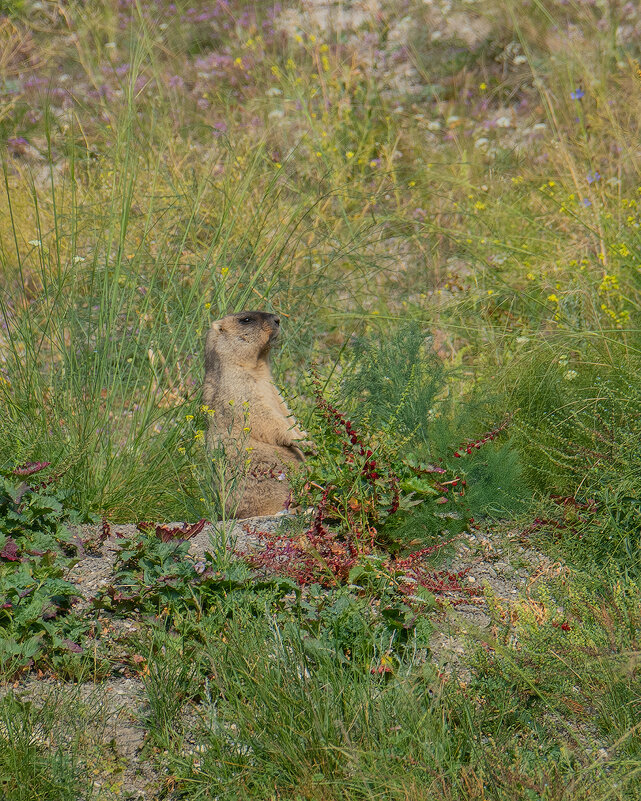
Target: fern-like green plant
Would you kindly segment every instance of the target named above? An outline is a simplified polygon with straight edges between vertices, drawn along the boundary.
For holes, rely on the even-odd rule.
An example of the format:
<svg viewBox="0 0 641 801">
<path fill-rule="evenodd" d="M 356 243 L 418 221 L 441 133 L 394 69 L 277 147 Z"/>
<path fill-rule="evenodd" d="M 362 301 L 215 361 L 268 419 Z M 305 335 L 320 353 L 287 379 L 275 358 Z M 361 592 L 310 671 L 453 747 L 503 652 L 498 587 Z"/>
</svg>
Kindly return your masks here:
<svg viewBox="0 0 641 801">
<path fill-rule="evenodd" d="M 360 338 L 354 343 L 341 385 L 341 395 L 346 401 L 355 420 L 361 424 L 366 420 L 372 428 L 394 431 L 399 439 L 408 436 L 414 441 L 427 442 L 429 438 L 429 425 L 443 396 L 447 383 L 447 376 L 443 363 L 431 348 L 432 337 L 417 321 L 412 321 L 391 332 L 387 331 L 375 337 Z"/>
</svg>

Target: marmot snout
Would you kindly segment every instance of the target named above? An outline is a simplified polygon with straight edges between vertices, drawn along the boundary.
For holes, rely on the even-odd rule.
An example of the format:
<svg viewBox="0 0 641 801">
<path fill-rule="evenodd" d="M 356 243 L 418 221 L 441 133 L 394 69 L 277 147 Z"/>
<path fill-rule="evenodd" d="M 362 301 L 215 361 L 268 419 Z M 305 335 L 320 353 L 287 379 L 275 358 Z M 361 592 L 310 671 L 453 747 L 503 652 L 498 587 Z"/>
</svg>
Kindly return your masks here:
<svg viewBox="0 0 641 801">
<path fill-rule="evenodd" d="M 230 459 L 245 461 L 248 456 L 250 461 L 246 477 L 239 482 L 244 485 L 229 502 L 227 511 L 239 517 L 273 514 L 286 508 L 292 491 L 285 477 L 285 466 L 305 461 L 299 445 L 305 445 L 305 433 L 301 431 L 273 382 L 269 364 L 269 352 L 279 335 L 280 319 L 276 314 L 252 311 L 232 314 L 214 322 L 207 335 L 205 349 L 205 377 L 203 389 L 203 403 L 215 412 L 210 419 L 208 438 L 210 445 L 222 443 Z"/>
</svg>

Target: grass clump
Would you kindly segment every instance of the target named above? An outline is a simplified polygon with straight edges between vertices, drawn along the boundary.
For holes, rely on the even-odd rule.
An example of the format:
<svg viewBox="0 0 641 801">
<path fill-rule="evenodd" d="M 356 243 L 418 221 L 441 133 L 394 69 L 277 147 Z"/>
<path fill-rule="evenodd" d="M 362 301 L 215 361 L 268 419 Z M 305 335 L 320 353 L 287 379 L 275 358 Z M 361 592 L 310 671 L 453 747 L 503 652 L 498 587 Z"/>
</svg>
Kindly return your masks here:
<svg viewBox="0 0 641 801">
<path fill-rule="evenodd" d="M 391 789 L 411 763 L 405 741 L 412 737 L 406 716 L 418 721 L 432 704 L 428 694 L 419 693 L 408 699 L 408 688 L 385 686 L 385 679 L 365 673 L 320 652 L 311 657 L 309 649 L 294 632 L 283 635 L 262 623 L 236 636 L 230 631 L 230 641 L 221 648 L 210 646 L 211 659 L 224 667 L 211 683 L 212 699 L 219 694 L 225 700 L 203 710 L 203 744 L 198 765 L 187 765 L 181 784 L 187 791 L 216 792 L 228 798 L 240 788 L 256 797 L 266 797 L 273 791 L 311 797 L 366 797 L 372 790 Z M 397 752 L 408 756 L 387 764 L 385 783 L 372 769 L 381 752 L 394 753 L 395 740 Z M 438 717 L 431 722 L 438 728 Z M 390 736 L 390 728 L 398 732 Z"/>
<path fill-rule="evenodd" d="M 90 794 L 90 783 L 80 762 L 74 742 L 69 742 L 70 729 L 61 727 L 61 701 L 53 694 L 40 704 L 9 693 L 0 698 L 0 788 L 6 801 L 25 801 L 29 799 L 40 798 L 52 801 L 72 801 L 77 798 L 79 793 Z"/>
</svg>

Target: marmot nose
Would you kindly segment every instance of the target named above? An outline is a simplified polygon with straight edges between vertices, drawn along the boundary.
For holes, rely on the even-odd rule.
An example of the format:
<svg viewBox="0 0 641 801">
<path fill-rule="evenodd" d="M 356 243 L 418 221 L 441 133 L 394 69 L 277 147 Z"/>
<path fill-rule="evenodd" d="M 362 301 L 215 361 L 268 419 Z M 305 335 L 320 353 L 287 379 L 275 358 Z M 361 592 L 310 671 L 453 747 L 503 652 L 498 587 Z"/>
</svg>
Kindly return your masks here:
<svg viewBox="0 0 641 801">
<path fill-rule="evenodd" d="M 276 316 L 273 318 L 273 322 L 278 326 L 280 325 L 280 318 Z"/>
</svg>

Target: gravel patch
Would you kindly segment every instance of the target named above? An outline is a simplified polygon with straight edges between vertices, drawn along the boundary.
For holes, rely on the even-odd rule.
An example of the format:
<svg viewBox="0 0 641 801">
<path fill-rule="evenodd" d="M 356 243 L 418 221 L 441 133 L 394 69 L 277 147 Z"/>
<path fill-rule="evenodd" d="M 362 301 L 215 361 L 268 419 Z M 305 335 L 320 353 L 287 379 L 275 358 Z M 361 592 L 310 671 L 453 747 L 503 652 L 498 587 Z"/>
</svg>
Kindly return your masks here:
<svg viewBox="0 0 641 801">
<path fill-rule="evenodd" d="M 477 529 L 463 534 L 455 544 L 456 551 L 446 567 L 453 572 L 464 571 L 462 585 L 482 589 L 484 594 L 467 597 L 455 604 L 445 604 L 445 615 L 442 609 L 435 613 L 435 633 L 431 642 L 431 658 L 444 673 L 455 671 L 468 675 L 461 658 L 469 647 L 469 638 L 489 629 L 492 621 L 485 593 L 489 592 L 504 608 L 508 608 L 525 593 L 529 594 L 536 583 L 560 569 L 542 554 L 522 543 L 516 534 L 497 527 L 485 530 Z M 99 552 L 85 552 L 69 572 L 68 579 L 79 586 L 80 607 L 89 605 L 89 600 L 113 581 L 114 564 L 123 539 L 137 534 L 136 525 L 113 525 L 110 536 L 102 544 Z M 255 531 L 274 532 L 283 521 L 283 515 L 228 522 L 226 533 L 219 524 L 207 523 L 201 531 L 189 540 L 189 552 L 196 560 L 220 547 L 225 538 L 229 547 L 240 553 L 253 552 L 263 547 Z M 99 538 L 100 526 L 81 526 L 75 532 L 82 541 L 94 541 Z"/>
<path fill-rule="evenodd" d="M 96 543 L 95 547 L 85 549 L 77 558 L 77 563 L 69 570 L 66 579 L 78 586 L 80 596 L 86 602 L 100 591 L 106 588 L 113 580 L 115 562 L 124 539 L 129 539 L 139 533 L 136 525 L 132 524 L 113 525 L 109 537 L 99 544 L 101 526 L 86 525 L 74 527 L 72 533 L 82 542 Z M 239 553 L 254 551 L 261 548 L 260 540 L 251 531 L 274 532 L 282 521 L 282 516 L 259 517 L 241 521 L 230 521 L 227 525 L 227 531 L 223 531 L 220 523 L 207 523 L 201 531 L 189 540 L 189 554 L 197 559 L 205 557 L 206 552 L 216 551 L 225 537 L 229 546 Z M 170 523 L 168 527 L 180 527 L 182 523 Z"/>
</svg>

